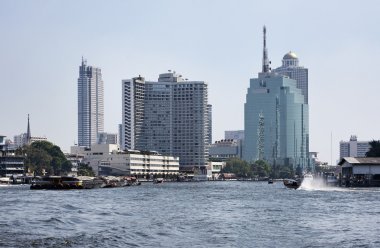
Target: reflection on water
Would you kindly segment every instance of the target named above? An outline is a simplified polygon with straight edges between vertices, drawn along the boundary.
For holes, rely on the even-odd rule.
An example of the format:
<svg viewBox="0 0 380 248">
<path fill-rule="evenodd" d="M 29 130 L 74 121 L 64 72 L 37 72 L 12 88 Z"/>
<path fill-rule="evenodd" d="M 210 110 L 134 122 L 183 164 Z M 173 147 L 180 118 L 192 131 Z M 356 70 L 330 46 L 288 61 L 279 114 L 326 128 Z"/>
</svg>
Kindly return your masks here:
<svg viewBox="0 0 380 248">
<path fill-rule="evenodd" d="M 355 189 L 318 187 L 318 185 L 305 183 L 297 190 L 286 189 L 280 181 L 270 184 L 259 182 L 245 182 L 231 181 L 226 182 L 166 183 L 159 185 L 147 184 L 137 187 L 85 190 L 59 191 L 30 191 L 27 186 L 10 186 L 0 188 L 1 205 L 0 228 L 0 247 L 227 247 L 380 247 L 380 232 L 378 228 L 380 221 L 380 207 L 379 188 Z"/>
</svg>

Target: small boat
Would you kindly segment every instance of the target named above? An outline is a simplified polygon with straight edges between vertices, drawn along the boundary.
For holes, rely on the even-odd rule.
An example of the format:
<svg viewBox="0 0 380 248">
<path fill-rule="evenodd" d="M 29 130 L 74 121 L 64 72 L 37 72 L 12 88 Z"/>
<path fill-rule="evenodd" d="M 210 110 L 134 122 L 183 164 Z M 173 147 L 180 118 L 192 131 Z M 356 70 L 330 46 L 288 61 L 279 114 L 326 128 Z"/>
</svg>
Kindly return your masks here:
<svg viewBox="0 0 380 248">
<path fill-rule="evenodd" d="M 159 184 L 164 182 L 164 179 L 162 178 L 155 178 L 153 182 L 155 184 Z"/>
<path fill-rule="evenodd" d="M 288 188 L 296 189 L 300 187 L 301 183 L 301 181 L 300 180 L 288 179 L 284 179 L 283 181 L 284 185 Z"/>
<path fill-rule="evenodd" d="M 273 179 L 268 179 L 268 184 L 273 184 Z"/>
</svg>

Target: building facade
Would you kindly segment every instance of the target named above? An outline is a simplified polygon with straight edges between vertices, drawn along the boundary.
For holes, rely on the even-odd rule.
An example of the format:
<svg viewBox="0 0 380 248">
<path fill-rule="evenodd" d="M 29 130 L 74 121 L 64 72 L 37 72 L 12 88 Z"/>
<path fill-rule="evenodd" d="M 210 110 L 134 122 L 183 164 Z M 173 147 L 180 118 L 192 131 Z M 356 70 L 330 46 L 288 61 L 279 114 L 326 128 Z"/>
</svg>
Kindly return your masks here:
<svg viewBox="0 0 380 248">
<path fill-rule="evenodd" d="M 225 136 L 224 138 L 228 140 L 228 139 L 239 140 L 244 140 L 244 130 L 232 130 L 230 131 L 225 131 Z"/>
<path fill-rule="evenodd" d="M 114 133 L 100 132 L 99 134 L 98 132 L 97 143 L 98 144 L 119 144 L 118 135 L 119 134 Z"/>
<path fill-rule="evenodd" d="M 270 71 L 267 55 L 266 42 L 266 31 L 264 27 L 264 46 L 263 69 L 259 76 L 250 80 L 250 86 L 247 92 L 246 99 L 244 117 L 244 136 L 243 159 L 249 161 L 263 159 L 272 164 L 279 165 L 290 165 L 294 168 L 299 167 L 304 170 L 310 170 L 309 165 L 309 110 L 302 92 L 297 86 L 297 82 L 289 77 L 277 74 Z"/>
<path fill-rule="evenodd" d="M 136 149 L 136 144 L 139 143 L 142 131 L 143 125 L 144 109 L 145 87 L 145 78 L 140 76 L 129 80 L 122 80 L 122 121 L 123 119 L 122 127 L 122 131 L 123 149 Z"/>
<path fill-rule="evenodd" d="M 78 147 L 71 147 L 71 157 L 84 156 L 81 162 L 89 165 L 97 175 L 105 175 L 122 176 L 126 175 L 140 177 L 170 176 L 174 176 L 178 175 L 179 167 L 179 158 L 177 157 L 162 155 L 156 152 L 143 152 L 134 150 L 120 151 L 117 145 L 107 144 L 93 144 L 90 148 Z"/>
<path fill-rule="evenodd" d="M 299 66 L 299 60 L 296 54 L 295 53 L 290 51 L 290 52 L 284 55 L 282 62 L 282 66 L 275 69 L 272 71 L 282 75 L 283 75 L 295 80 L 296 80 L 297 84 L 297 88 L 301 89 L 304 99 L 305 104 L 308 104 L 308 69 L 301 66 Z"/>
<path fill-rule="evenodd" d="M 211 108 L 208 104 L 208 97 L 207 84 L 202 81 L 189 81 L 185 79 L 180 75 L 174 72 L 169 71 L 169 73 L 164 73 L 159 75 L 158 82 L 147 81 L 141 76 L 128 80 L 122 80 L 123 96 L 123 123 L 124 145 L 123 149 L 134 149 L 146 151 L 156 151 L 164 155 L 179 157 L 181 168 L 206 167 L 208 155 L 207 144 L 210 138 L 210 122 L 209 117 Z"/>
<path fill-rule="evenodd" d="M 15 150 L 9 148 L 5 141 L 6 136 L 0 135 L 0 177 L 6 179 L 10 179 L 11 177 L 14 181 L 19 177 L 23 177 L 24 175 L 24 157 L 15 155 Z"/>
<path fill-rule="evenodd" d="M 230 139 L 225 139 L 223 140 L 217 141 L 209 146 L 209 156 L 212 160 L 216 160 L 225 161 L 231 158 L 242 158 L 242 140 Z"/>
<path fill-rule="evenodd" d="M 104 131 L 104 90 L 101 69 L 93 66 L 88 66 L 86 61 L 82 59 L 82 63 L 79 68 L 78 89 L 78 145 L 89 147 L 91 144 L 96 143 L 98 134 L 99 133 Z"/>
<path fill-rule="evenodd" d="M 368 152 L 370 148 L 369 141 L 358 141 L 356 135 L 351 135 L 351 136 L 349 141 L 340 141 L 339 147 L 340 153 L 340 159 L 341 159 L 345 157 L 366 157 L 366 153 Z"/>
<path fill-rule="evenodd" d="M 207 138 L 207 144 L 210 145 L 212 144 L 212 106 L 213 105 L 209 104 L 207 106 L 208 119 L 208 123 L 207 126 L 208 124 L 207 131 L 208 129 Z"/>
<path fill-rule="evenodd" d="M 363 158 L 353 157 L 343 157 L 338 164 L 341 169 L 341 185 L 348 187 L 380 187 L 380 157 L 367 157 Z"/>
<path fill-rule="evenodd" d="M 28 139 L 27 133 L 23 133 L 19 135 L 15 135 L 14 138 L 13 143 L 16 148 L 21 147 L 25 145 L 30 144 L 36 141 L 47 141 L 47 138 L 45 137 L 35 137 L 33 136 Z"/>
</svg>

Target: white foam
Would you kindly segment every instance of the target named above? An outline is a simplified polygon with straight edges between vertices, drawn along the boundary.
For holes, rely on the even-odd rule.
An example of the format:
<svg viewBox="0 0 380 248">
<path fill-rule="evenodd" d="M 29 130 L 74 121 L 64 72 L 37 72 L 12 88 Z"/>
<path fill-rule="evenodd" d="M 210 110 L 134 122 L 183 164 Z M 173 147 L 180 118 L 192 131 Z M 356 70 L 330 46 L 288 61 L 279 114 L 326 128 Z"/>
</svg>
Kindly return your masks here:
<svg viewBox="0 0 380 248">
<path fill-rule="evenodd" d="M 304 190 L 310 190 L 308 191 L 315 190 L 332 191 L 336 191 L 345 190 L 345 189 L 327 185 L 323 179 L 321 178 L 304 178 L 299 189 Z"/>
</svg>

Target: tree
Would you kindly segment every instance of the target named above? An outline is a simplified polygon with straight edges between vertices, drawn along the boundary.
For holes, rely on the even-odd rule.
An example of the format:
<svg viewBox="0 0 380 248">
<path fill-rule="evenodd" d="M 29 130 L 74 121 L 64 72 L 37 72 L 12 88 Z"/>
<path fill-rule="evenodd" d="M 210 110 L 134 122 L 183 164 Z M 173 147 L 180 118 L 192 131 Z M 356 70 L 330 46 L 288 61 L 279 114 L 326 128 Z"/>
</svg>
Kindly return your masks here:
<svg viewBox="0 0 380 248">
<path fill-rule="evenodd" d="M 247 162 L 237 158 L 231 158 L 226 162 L 226 166 L 222 169 L 222 173 L 234 173 L 236 176 L 241 177 L 248 177 L 251 175 L 250 172 L 250 168 L 248 163 Z"/>
<path fill-rule="evenodd" d="M 292 165 L 283 165 L 285 166 L 280 166 L 279 169 L 279 178 L 293 178 L 294 176 L 294 171 Z"/>
<path fill-rule="evenodd" d="M 36 141 L 30 145 L 26 146 L 19 152 L 26 155 L 26 159 L 25 163 L 29 170 L 33 170 L 36 175 L 42 175 L 44 170 L 51 175 L 57 175 L 66 174 L 71 171 L 71 162 L 67 160 L 65 156 L 59 147 L 49 142 L 45 141 Z"/>
<path fill-rule="evenodd" d="M 271 167 L 266 161 L 262 160 L 256 160 L 251 166 L 252 171 L 254 175 L 258 175 L 260 177 L 267 177 L 270 175 L 271 171 Z"/>
<path fill-rule="evenodd" d="M 369 141 L 370 147 L 370 148 L 368 152 L 366 153 L 366 157 L 380 157 L 380 140 L 374 140 L 370 142 Z"/>
<path fill-rule="evenodd" d="M 51 162 L 53 158 L 49 155 L 47 151 L 39 149 L 35 147 L 31 146 L 25 146 L 23 149 L 23 153 L 26 154 L 25 163 L 26 169 L 32 171 L 37 175 L 43 175 L 44 171 L 49 174 L 53 173 L 52 172 Z"/>
<path fill-rule="evenodd" d="M 78 165 L 78 176 L 88 176 L 92 177 L 96 175 L 95 174 L 92 169 L 91 167 L 86 164 L 82 163 L 81 163 L 79 164 Z"/>
</svg>

